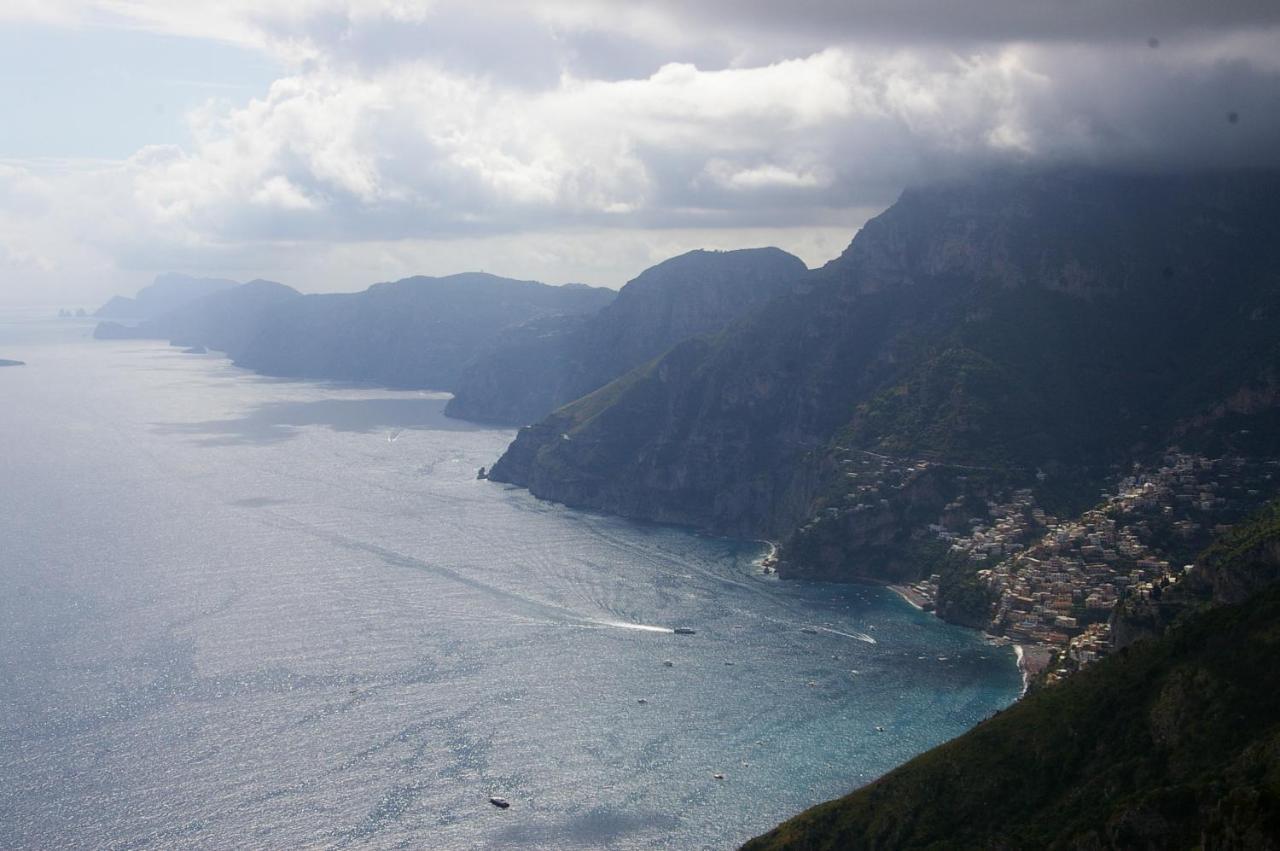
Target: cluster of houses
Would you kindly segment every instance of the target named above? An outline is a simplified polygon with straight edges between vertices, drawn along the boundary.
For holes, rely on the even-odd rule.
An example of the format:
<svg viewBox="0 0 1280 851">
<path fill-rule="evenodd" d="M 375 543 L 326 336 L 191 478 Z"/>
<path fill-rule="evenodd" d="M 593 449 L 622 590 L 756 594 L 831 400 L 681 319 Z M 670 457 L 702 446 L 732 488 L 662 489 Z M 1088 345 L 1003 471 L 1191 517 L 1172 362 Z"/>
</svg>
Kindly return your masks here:
<svg viewBox="0 0 1280 851">
<path fill-rule="evenodd" d="M 946 470 L 961 495 L 945 506 L 937 522 L 928 526 L 929 533 L 971 564 L 996 601 L 987 628 L 992 635 L 1003 636 L 1044 658 L 1056 658 L 1051 675 L 1087 665 L 1111 651 L 1109 618 L 1118 601 L 1130 596 L 1155 597 L 1183 577 L 1198 551 L 1277 492 L 1280 461 L 1236 457 L 1212 458 L 1171 449 L 1157 464 L 1119 477 L 1111 493 L 1102 493 L 1098 506 L 1073 519 L 1059 519 L 1038 506 L 1033 487 L 994 493 L 986 470 L 851 451 L 838 461 L 844 484 L 843 505 L 825 510 L 832 518 L 869 512 L 871 518 L 897 503 L 898 495 L 926 474 Z M 896 588 L 923 609 L 934 609 L 942 577 L 938 575 Z"/>
<path fill-rule="evenodd" d="M 1054 650 L 1063 671 L 1086 665 L 1105 655 L 1111 647 L 1108 618 L 1122 596 L 1157 597 L 1184 575 L 1195 552 L 1238 519 L 1258 507 L 1275 488 L 1276 461 L 1259 462 L 1241 458 L 1216 459 L 1171 450 L 1158 468 L 1122 477 L 1114 494 L 1104 494 L 1100 506 L 1064 522 L 1038 508 L 1031 489 L 1015 491 L 1007 502 L 990 505 L 988 522 L 978 517 L 967 535 L 950 534 L 939 524 L 930 529 L 978 567 L 977 575 L 997 600 L 988 631 L 1022 644 Z M 929 600 L 936 594 L 938 576 L 912 587 L 917 594 Z"/>
</svg>

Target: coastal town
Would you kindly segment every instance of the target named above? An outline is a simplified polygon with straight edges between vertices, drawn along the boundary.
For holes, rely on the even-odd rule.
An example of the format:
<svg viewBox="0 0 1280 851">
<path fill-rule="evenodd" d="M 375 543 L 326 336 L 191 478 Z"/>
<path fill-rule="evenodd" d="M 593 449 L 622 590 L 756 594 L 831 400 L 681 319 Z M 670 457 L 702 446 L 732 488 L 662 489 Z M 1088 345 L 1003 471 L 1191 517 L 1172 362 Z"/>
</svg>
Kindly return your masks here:
<svg viewBox="0 0 1280 851">
<path fill-rule="evenodd" d="M 1224 533 L 1274 493 L 1280 462 L 1231 457 L 1217 459 L 1170 450 L 1155 469 L 1137 469 L 1118 481 L 1114 493 L 1103 493 L 1097 507 L 1069 520 L 1049 515 L 1037 504 L 1031 489 L 1014 490 L 1006 501 L 989 503 L 987 518 L 974 517 L 967 535 L 949 531 L 940 522 L 929 529 L 949 546 L 952 554 L 968 559 L 996 603 L 986 632 L 1018 644 L 1026 667 L 1052 681 L 1095 661 L 1112 650 L 1109 618 L 1117 603 L 1126 596 L 1157 598 L 1185 575 L 1194 556 L 1212 536 Z M 929 610 L 936 603 L 941 576 L 936 575 L 901 589 L 914 603 Z"/>
</svg>

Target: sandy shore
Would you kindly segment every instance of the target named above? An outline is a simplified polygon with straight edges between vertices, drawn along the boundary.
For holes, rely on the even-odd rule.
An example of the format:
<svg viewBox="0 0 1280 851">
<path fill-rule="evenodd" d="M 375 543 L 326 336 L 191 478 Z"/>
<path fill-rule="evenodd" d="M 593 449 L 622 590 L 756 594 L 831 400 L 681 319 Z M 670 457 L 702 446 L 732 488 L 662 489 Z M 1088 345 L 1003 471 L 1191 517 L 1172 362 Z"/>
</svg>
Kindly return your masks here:
<svg viewBox="0 0 1280 851">
<path fill-rule="evenodd" d="M 925 611 L 924 604 L 925 600 L 915 591 L 908 586 L 898 585 L 887 585 L 886 587 L 900 597 L 917 610 Z"/>
</svg>

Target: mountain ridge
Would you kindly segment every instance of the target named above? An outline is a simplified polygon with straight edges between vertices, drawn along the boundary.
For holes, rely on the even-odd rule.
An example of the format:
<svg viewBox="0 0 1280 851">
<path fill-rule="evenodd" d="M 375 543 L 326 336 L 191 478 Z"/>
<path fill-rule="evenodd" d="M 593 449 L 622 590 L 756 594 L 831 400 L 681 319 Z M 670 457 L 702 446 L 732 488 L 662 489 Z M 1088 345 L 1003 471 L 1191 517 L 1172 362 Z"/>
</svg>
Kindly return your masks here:
<svg viewBox="0 0 1280 851">
<path fill-rule="evenodd" d="M 799 259 L 774 247 L 721 252 L 698 250 L 674 257 L 649 268 L 625 285 L 615 300 L 590 317 L 570 317 L 518 327 L 468 365 L 446 413 L 460 418 L 521 425 L 537 420 L 657 356 L 684 339 L 718 330 L 727 322 L 786 290 L 807 270 Z"/>
<path fill-rule="evenodd" d="M 1275 175 L 1117 176 L 1061 172 L 965 181 L 905 192 L 899 202 L 864 227 L 841 256 L 809 275 L 795 291 L 737 320 L 709 340 L 685 342 L 609 391 L 611 411 L 576 401 L 525 430 L 493 469 L 495 479 L 529 487 L 535 495 L 573 505 L 737 534 L 783 538 L 830 504 L 832 452 L 841 447 L 1021 472 L 1109 464 L 1162 448 L 1178 426 L 1222 403 L 1224 386 L 1236 394 L 1266 383 L 1266 364 L 1276 362 L 1280 349 L 1265 320 L 1279 310 L 1274 275 L 1279 267 Z"/>
<path fill-rule="evenodd" d="M 451 390 L 464 363 L 488 342 L 511 326 L 537 318 L 591 312 L 615 298 L 614 291 L 577 285 L 554 286 L 478 273 L 466 273 L 438 278 L 419 276 L 376 284 L 358 293 L 306 295 L 280 284 L 260 280 L 210 293 L 134 326 L 103 322 L 94 333 L 100 339 L 138 338 L 167 339 L 181 346 L 209 348 L 225 352 L 237 365 L 273 376 L 369 382 L 404 388 Z"/>
</svg>

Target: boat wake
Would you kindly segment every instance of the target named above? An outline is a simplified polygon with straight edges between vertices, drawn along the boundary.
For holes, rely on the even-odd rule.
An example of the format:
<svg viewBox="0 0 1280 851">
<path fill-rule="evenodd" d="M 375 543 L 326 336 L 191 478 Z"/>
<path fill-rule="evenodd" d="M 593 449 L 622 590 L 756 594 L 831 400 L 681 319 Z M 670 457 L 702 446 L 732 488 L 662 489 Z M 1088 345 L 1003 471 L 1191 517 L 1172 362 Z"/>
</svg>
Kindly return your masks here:
<svg viewBox="0 0 1280 851">
<path fill-rule="evenodd" d="M 825 627 L 817 628 L 822 631 L 865 642 L 871 644 L 877 644 L 876 638 L 861 632 L 849 633 Z"/>
<path fill-rule="evenodd" d="M 675 631 L 670 628 L 660 626 L 616 621 L 594 621 L 599 625 L 617 628 L 670 634 Z"/>
</svg>

